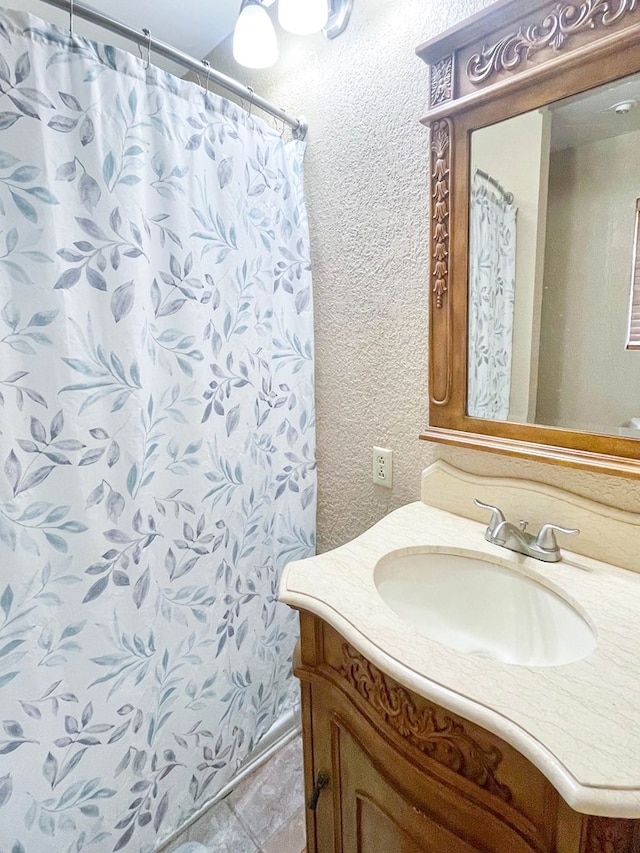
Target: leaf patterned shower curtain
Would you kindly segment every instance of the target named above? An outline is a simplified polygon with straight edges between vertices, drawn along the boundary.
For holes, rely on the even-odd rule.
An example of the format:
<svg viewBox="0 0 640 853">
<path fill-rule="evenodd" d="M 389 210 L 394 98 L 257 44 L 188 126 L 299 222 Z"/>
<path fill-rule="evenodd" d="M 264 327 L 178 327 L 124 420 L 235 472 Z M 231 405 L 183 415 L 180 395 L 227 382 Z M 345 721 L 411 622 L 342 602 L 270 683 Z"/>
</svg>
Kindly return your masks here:
<svg viewBox="0 0 640 853">
<path fill-rule="evenodd" d="M 477 174 L 471 188 L 470 226 L 469 321 L 468 386 L 467 412 L 470 416 L 503 420 L 509 417 L 516 264 L 516 206 L 498 197 Z"/>
<path fill-rule="evenodd" d="M 0 808 L 0 849 L 4 852 L 151 850 L 222 787 L 272 723 L 298 700 L 290 670 L 296 617 L 276 601 L 279 573 L 286 560 L 308 556 L 314 549 L 315 489 L 312 322 L 309 248 L 302 185 L 302 144 L 285 144 L 278 133 L 228 102 L 108 46 L 87 41 L 22 13 L 0 12 Z"/>
</svg>

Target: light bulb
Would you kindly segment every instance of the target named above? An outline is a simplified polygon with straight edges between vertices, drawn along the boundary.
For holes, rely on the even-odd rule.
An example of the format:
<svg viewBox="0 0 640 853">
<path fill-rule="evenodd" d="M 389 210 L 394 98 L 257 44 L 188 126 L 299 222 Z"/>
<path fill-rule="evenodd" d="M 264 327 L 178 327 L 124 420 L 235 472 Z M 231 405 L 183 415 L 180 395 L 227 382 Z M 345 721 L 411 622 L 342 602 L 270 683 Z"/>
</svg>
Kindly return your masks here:
<svg viewBox="0 0 640 853">
<path fill-rule="evenodd" d="M 319 31 L 326 25 L 329 13 L 328 0 L 278 0 L 278 17 L 280 25 L 284 30 L 297 35 L 308 35 Z"/>
<path fill-rule="evenodd" d="M 278 48 L 275 30 L 266 9 L 256 0 L 248 0 L 242 7 L 234 29 L 233 44 L 233 54 L 235 61 L 246 67 L 258 69 L 270 67 L 278 60 Z"/>
</svg>

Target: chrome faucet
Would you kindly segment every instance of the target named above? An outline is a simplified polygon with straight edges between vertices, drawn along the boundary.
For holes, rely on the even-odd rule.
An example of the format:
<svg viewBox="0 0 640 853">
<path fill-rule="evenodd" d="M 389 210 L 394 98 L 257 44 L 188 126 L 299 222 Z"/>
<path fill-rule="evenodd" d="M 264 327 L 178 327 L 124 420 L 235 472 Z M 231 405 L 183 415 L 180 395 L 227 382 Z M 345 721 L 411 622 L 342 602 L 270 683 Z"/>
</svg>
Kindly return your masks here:
<svg viewBox="0 0 640 853">
<path fill-rule="evenodd" d="M 491 511 L 492 515 L 485 533 L 485 539 L 490 543 L 501 546 L 513 551 L 547 562 L 555 562 L 561 560 L 561 553 L 555 535 L 555 531 L 566 534 L 579 534 L 579 529 L 571 529 L 552 524 L 544 524 L 536 535 L 526 532 L 527 522 L 521 520 L 518 527 L 507 521 L 499 508 L 475 499 L 475 504 L 479 507 Z"/>
</svg>

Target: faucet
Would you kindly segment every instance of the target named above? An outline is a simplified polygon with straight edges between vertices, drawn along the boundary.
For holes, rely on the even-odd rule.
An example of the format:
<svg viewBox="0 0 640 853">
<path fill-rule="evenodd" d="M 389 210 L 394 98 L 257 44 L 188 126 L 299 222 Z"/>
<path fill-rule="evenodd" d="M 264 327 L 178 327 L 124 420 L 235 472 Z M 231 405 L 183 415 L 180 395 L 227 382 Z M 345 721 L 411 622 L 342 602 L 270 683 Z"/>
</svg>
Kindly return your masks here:
<svg viewBox="0 0 640 853">
<path fill-rule="evenodd" d="M 501 546 L 518 553 L 548 562 L 555 562 L 561 560 L 561 553 L 555 535 L 555 531 L 566 534 L 578 534 L 580 529 L 571 529 L 548 523 L 543 525 L 536 535 L 526 532 L 527 522 L 521 520 L 518 527 L 507 521 L 499 508 L 475 499 L 474 503 L 479 507 L 491 511 L 492 515 L 485 533 L 485 539 L 490 543 Z"/>
</svg>

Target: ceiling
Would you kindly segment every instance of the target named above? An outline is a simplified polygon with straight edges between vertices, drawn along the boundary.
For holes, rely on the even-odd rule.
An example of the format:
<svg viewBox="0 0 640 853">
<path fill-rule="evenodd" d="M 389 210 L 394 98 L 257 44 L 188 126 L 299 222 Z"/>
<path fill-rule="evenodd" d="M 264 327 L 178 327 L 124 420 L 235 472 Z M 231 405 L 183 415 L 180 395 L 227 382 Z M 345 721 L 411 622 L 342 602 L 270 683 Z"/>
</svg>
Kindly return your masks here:
<svg viewBox="0 0 640 853">
<path fill-rule="evenodd" d="M 582 145 L 640 130 L 640 75 L 636 74 L 557 102 L 550 106 L 553 117 L 552 126 L 551 149 L 555 150 Z M 634 106 L 628 113 L 618 114 L 612 107 L 622 102 L 629 102 Z"/>
<path fill-rule="evenodd" d="M 231 33 L 240 7 L 240 0 L 132 0 L 81 0 L 87 5 L 136 29 L 148 28 L 153 38 L 167 43 L 201 60 L 215 47 Z M 40 0 L 7 0 L 6 6 L 26 11 L 57 23 L 68 23 L 68 14 L 48 5 Z M 103 30 L 77 20 L 76 28 L 78 32 L 91 38 L 116 44 L 131 51 L 131 43 L 121 41 Z"/>
</svg>

